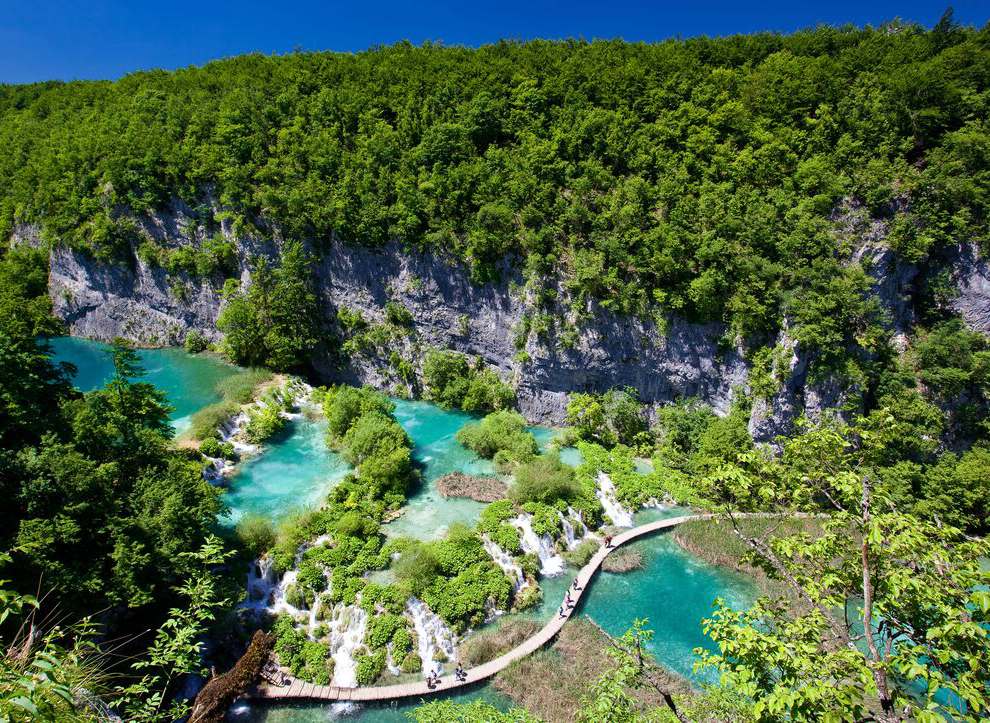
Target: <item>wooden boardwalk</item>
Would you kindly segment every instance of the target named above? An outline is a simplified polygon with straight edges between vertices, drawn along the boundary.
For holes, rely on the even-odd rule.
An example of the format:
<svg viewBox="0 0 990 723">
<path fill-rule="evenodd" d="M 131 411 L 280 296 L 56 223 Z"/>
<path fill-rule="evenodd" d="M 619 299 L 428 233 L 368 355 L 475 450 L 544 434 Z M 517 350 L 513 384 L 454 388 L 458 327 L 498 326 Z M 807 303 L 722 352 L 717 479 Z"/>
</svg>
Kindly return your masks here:
<svg viewBox="0 0 990 723">
<path fill-rule="evenodd" d="M 466 681 L 460 682 L 452 675 L 446 676 L 432 689 L 424 680 L 402 684 L 350 688 L 317 685 L 293 679 L 288 685 L 276 686 L 265 683 L 255 686 L 246 693 L 245 697 L 258 700 L 271 700 L 356 701 L 360 702 L 385 701 L 413 697 L 422 697 L 470 685 L 491 677 L 514 662 L 531 654 L 545 645 L 557 634 L 570 617 L 605 558 L 616 548 L 636 538 L 692 520 L 713 518 L 711 514 L 697 514 L 661 520 L 635 527 L 614 536 L 611 548 L 601 547 L 595 555 L 578 573 L 578 591 L 571 590 L 572 607 L 565 610 L 565 616 L 557 615 L 533 636 L 518 646 L 492 661 L 466 671 Z"/>
</svg>

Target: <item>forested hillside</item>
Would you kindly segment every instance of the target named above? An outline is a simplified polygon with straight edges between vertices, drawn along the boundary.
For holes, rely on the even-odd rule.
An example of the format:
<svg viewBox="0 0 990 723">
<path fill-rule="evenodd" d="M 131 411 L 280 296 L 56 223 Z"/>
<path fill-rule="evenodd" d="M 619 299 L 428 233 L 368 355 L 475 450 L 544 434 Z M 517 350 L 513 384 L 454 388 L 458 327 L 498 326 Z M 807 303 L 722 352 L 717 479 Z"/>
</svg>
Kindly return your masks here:
<svg viewBox="0 0 990 723">
<path fill-rule="evenodd" d="M 397 238 L 412 247 L 445 248 L 469 265 L 475 280 L 491 279 L 505 253 L 523 262 L 531 280 L 561 272 L 578 308 L 590 296 L 621 312 L 638 312 L 654 304 L 698 320 L 729 320 L 736 335 L 776 329 L 785 311 L 796 319 L 799 340 L 824 346 L 865 338 L 877 315 L 861 298 L 866 282 L 857 268 L 842 264 L 845 253 L 828 221 L 843 199 L 852 199 L 877 217 L 894 217 L 889 243 L 906 260 L 919 261 L 940 243 L 985 239 L 990 195 L 988 104 L 990 29 L 962 29 L 946 19 L 932 30 L 900 23 L 872 29 L 822 27 L 786 36 L 773 34 L 639 44 L 618 41 L 502 43 L 477 49 L 401 44 L 356 54 L 300 53 L 283 57 L 243 56 L 177 71 L 135 73 L 115 82 L 52 83 L 0 87 L 0 234 L 23 222 L 41 223 L 50 239 L 90 249 L 100 258 L 115 258 L 135 233 L 129 217 L 179 197 L 196 210 L 207 229 L 226 216 L 238 232 L 375 245 Z M 202 257 L 175 260 L 193 270 L 215 269 L 224 251 L 205 241 Z"/>
</svg>

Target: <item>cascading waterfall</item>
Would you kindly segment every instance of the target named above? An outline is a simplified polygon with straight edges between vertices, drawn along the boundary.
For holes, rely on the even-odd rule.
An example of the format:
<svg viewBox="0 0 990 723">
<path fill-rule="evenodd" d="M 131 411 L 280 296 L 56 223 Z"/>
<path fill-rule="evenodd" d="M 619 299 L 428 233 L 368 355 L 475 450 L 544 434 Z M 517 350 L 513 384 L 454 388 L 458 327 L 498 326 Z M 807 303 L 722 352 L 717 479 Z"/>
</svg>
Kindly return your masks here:
<svg viewBox="0 0 990 723">
<path fill-rule="evenodd" d="M 268 608 L 272 593 L 278 583 L 273 564 L 270 558 L 265 557 L 250 563 L 247 578 L 247 591 L 245 599 L 241 605 L 242 608 L 258 611 Z"/>
<path fill-rule="evenodd" d="M 364 644 L 368 616 L 364 610 L 356 605 L 345 605 L 339 602 L 332 610 L 331 617 L 327 624 L 330 629 L 330 641 L 331 655 L 335 665 L 334 669 L 333 684 L 340 687 L 357 687 L 355 652 Z"/>
<path fill-rule="evenodd" d="M 564 569 L 564 559 L 555 552 L 553 541 L 548 534 L 538 537 L 532 528 L 531 522 L 532 516 L 525 513 L 509 521 L 521 531 L 521 546 L 525 553 L 536 553 L 540 561 L 540 573 L 545 576 L 550 577 L 561 574 Z"/>
<path fill-rule="evenodd" d="M 611 479 L 605 473 L 600 471 L 597 476 L 598 488 L 595 494 L 601 502 L 607 515 L 615 526 L 622 527 L 633 527 L 633 513 L 623 507 L 617 499 L 615 487 Z"/>
<path fill-rule="evenodd" d="M 513 592 L 518 592 L 526 587 L 528 583 L 520 566 L 503 550 L 486 535 L 482 535 L 483 544 L 485 549 L 497 564 L 513 581 Z"/>
<path fill-rule="evenodd" d="M 418 653 L 422 661 L 422 671 L 425 678 L 434 670 L 439 676 L 443 674 L 443 664 L 434 660 L 437 650 L 441 650 L 448 660 L 453 660 L 456 656 L 456 638 L 453 632 L 446 626 L 441 618 L 430 610 L 426 604 L 414 597 L 408 600 L 407 604 L 418 639 Z"/>
<path fill-rule="evenodd" d="M 572 548 L 578 541 L 576 537 L 574 527 L 569 518 L 569 517 L 558 511 L 564 536 L 565 542 L 568 548 Z"/>
</svg>

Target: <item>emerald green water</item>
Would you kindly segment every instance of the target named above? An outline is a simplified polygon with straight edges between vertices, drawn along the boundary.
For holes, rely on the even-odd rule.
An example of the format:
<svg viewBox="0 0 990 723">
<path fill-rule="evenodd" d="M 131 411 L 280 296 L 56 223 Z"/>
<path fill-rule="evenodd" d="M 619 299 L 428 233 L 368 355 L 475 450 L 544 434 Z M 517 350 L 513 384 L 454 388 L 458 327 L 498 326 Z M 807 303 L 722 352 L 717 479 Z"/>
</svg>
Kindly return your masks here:
<svg viewBox="0 0 990 723">
<path fill-rule="evenodd" d="M 701 619 L 709 614 L 715 597 L 723 597 L 736 608 L 746 608 L 756 596 L 754 585 L 742 575 L 712 566 L 681 550 L 668 532 L 631 543 L 644 557 L 644 568 L 621 575 L 601 572 L 594 579 L 575 614 L 587 614 L 613 635 L 621 635 L 636 618 L 646 618 L 655 635 L 648 648 L 658 661 L 696 683 L 712 681 L 710 674 L 695 674 L 693 648 L 710 644 L 700 629 Z M 292 420 L 280 436 L 268 441 L 263 452 L 244 461 L 228 484 L 227 500 L 234 522 L 249 511 L 278 520 L 295 507 L 319 503 L 335 480 L 347 473 L 347 466 L 324 446 L 324 422 L 303 417 Z M 456 521 L 473 526 L 484 505 L 465 498 L 445 499 L 436 492 L 435 479 L 454 470 L 483 475 L 494 472 L 490 462 L 478 459 L 455 440 L 457 429 L 477 417 L 465 413 L 446 411 L 427 403 L 396 400 L 396 416 L 415 444 L 413 455 L 423 470 L 423 483 L 410 493 L 405 515 L 386 526 L 388 533 L 427 539 L 439 537 Z M 196 409 L 219 400 L 214 388 L 218 380 L 237 372 L 237 368 L 208 355 L 190 355 L 175 349 L 140 350 L 139 354 L 149 373 L 147 380 L 164 390 L 175 409 L 171 418 L 181 432 Z M 382 723 L 408 720 L 405 714 L 418 706 L 418 702 L 344 710 L 323 705 L 236 706 L 229 720 L 299 723 L 342 718 L 359 723 Z M 78 367 L 75 385 L 85 391 L 102 385 L 111 373 L 105 345 L 80 339 L 60 338 L 52 340 L 57 361 L 70 361 Z M 562 576 L 541 580 L 545 602 L 525 615 L 544 621 L 554 616 L 575 571 L 570 569 Z M 488 685 L 453 696 L 459 701 L 482 699 L 505 709 L 511 703 Z M 639 510 L 634 517 L 637 524 L 685 513 L 683 509 Z M 532 428 L 543 449 L 555 435 L 553 429 Z M 560 453 L 565 462 L 576 465 L 582 461 L 577 449 L 567 448 Z M 647 472 L 646 464 L 637 464 L 638 471 Z"/>
<path fill-rule="evenodd" d="M 312 420 L 303 417 L 290 421 L 278 437 L 268 440 L 262 453 L 248 458 L 240 464 L 227 483 L 226 503 L 231 509 L 230 522 L 235 523 L 247 513 L 279 521 L 295 509 L 318 505 L 325 499 L 328 489 L 351 469 L 337 454 L 328 450 L 325 440 L 325 423 L 322 419 Z"/>
<path fill-rule="evenodd" d="M 191 415 L 203 407 L 221 400 L 215 389 L 218 382 L 238 373 L 241 369 L 210 354 L 188 354 L 184 350 L 173 348 L 137 350 L 138 355 L 147 372 L 145 380 L 166 393 L 169 403 L 174 409 L 170 416 L 174 428 L 180 434 L 188 428 Z M 72 383 L 83 392 L 90 391 L 104 385 L 112 374 L 112 365 L 107 352 L 109 344 L 72 337 L 57 337 L 49 340 L 54 352 L 55 361 L 72 363 L 78 368 Z"/>
</svg>

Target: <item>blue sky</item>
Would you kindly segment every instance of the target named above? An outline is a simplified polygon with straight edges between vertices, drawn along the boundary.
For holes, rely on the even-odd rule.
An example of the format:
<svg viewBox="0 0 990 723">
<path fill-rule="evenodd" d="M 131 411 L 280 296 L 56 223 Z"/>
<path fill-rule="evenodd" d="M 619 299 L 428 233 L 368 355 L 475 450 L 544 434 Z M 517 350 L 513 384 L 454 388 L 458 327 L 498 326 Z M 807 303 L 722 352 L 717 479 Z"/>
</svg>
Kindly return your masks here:
<svg viewBox="0 0 990 723">
<path fill-rule="evenodd" d="M 409 3 L 395 0 L 305 2 L 301 0 L 235 1 L 145 0 L 63 0 L 1 0 L 0 18 L 0 82 L 15 83 L 52 79 L 115 78 L 134 70 L 181 67 L 246 52 L 286 53 L 298 46 L 312 50 L 354 51 L 407 39 L 418 44 L 428 39 L 474 46 L 504 38 L 622 38 L 633 41 L 654 41 L 674 36 L 717 35 L 772 30 L 787 32 L 818 23 L 876 24 L 898 17 L 932 26 L 944 11 L 947 2 L 845 0 L 766 2 L 683 0 L 675 2 L 616 0 L 569 0 L 564 2 L 469 0 Z M 990 1 L 962 0 L 953 3 L 957 22 L 983 26 L 990 18 Z"/>
</svg>

